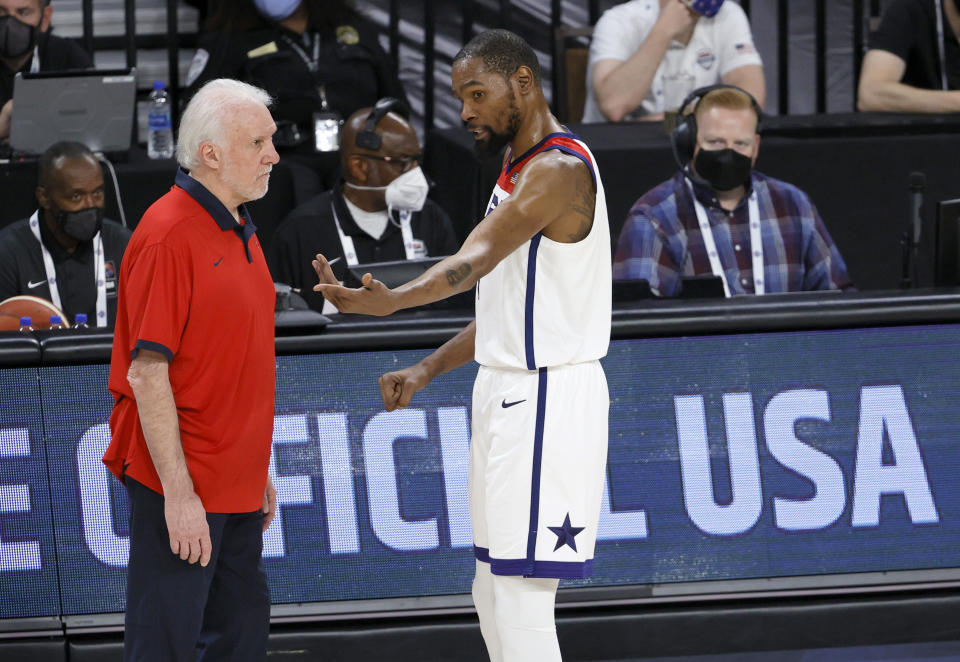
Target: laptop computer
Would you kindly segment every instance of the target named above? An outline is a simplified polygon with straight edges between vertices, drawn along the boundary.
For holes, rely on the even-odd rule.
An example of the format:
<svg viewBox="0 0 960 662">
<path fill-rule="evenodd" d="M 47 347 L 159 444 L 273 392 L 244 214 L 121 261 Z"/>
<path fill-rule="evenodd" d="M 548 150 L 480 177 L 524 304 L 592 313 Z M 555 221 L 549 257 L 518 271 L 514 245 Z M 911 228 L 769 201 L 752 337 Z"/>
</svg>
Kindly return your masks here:
<svg viewBox="0 0 960 662">
<path fill-rule="evenodd" d="M 392 288 L 412 280 L 446 257 L 447 256 L 407 260 L 387 261 L 374 263 L 360 264 L 348 267 L 345 281 L 345 285 L 352 287 L 360 287 L 362 276 L 366 273 L 371 273 L 374 278 L 384 283 L 387 287 Z"/>
<path fill-rule="evenodd" d="M 438 256 L 409 260 L 388 261 L 355 265 L 347 268 L 344 284 L 349 287 L 360 287 L 362 276 L 366 273 L 371 273 L 375 279 L 381 281 L 388 287 L 392 288 L 403 284 L 419 276 L 447 256 Z M 414 310 L 426 309 L 431 310 L 462 309 L 472 309 L 474 302 L 474 293 L 472 288 L 466 291 L 427 305 L 416 308 Z"/>
<path fill-rule="evenodd" d="M 681 276 L 681 288 L 676 298 L 681 299 L 724 298 L 725 294 L 721 278 L 711 274 L 687 276 Z M 648 281 L 644 279 L 634 279 L 630 280 L 617 280 L 613 282 L 612 295 L 613 301 L 619 303 L 658 298 L 652 291 Z"/>
<path fill-rule="evenodd" d="M 136 79 L 134 69 L 94 70 L 59 72 L 17 73 L 14 81 L 13 108 L 9 142 L 14 154 L 27 155 L 39 155 L 56 142 L 67 140 L 83 143 L 96 152 L 123 152 L 130 149 L 135 109 Z"/>
</svg>

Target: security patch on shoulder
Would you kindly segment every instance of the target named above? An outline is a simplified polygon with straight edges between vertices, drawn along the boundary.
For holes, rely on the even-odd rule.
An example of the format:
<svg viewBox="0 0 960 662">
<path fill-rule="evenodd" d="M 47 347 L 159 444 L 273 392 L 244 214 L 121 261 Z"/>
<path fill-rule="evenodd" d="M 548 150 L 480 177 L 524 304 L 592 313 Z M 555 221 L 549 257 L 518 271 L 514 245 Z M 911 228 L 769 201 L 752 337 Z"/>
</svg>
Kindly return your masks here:
<svg viewBox="0 0 960 662">
<path fill-rule="evenodd" d="M 338 42 L 348 45 L 356 45 L 359 41 L 359 35 L 357 30 L 353 26 L 347 25 L 342 25 L 337 27 L 336 34 Z"/>
<path fill-rule="evenodd" d="M 247 58 L 252 59 L 275 53 L 279 50 L 275 41 L 271 41 L 247 52 Z"/>
</svg>

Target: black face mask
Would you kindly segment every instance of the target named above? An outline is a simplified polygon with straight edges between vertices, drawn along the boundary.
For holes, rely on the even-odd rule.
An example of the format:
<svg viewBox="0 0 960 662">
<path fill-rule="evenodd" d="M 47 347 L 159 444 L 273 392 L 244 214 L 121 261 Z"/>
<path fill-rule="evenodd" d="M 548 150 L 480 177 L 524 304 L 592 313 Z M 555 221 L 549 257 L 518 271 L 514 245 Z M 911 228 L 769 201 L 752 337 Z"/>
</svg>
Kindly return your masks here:
<svg viewBox="0 0 960 662">
<path fill-rule="evenodd" d="M 91 207 L 76 211 L 69 211 L 61 210 L 57 212 L 55 217 L 58 225 L 65 234 L 71 238 L 81 242 L 89 242 L 103 227 L 103 209 L 99 207 Z"/>
<path fill-rule="evenodd" d="M 728 191 L 746 184 L 749 180 L 752 169 L 752 159 L 732 149 L 727 148 L 719 150 L 699 150 L 694 161 L 694 167 L 696 174 L 706 180 L 713 189 L 720 191 Z"/>
<path fill-rule="evenodd" d="M 18 59 L 29 53 L 36 45 L 39 33 L 39 28 L 22 22 L 12 16 L 0 17 L 0 57 L 12 60 Z"/>
</svg>

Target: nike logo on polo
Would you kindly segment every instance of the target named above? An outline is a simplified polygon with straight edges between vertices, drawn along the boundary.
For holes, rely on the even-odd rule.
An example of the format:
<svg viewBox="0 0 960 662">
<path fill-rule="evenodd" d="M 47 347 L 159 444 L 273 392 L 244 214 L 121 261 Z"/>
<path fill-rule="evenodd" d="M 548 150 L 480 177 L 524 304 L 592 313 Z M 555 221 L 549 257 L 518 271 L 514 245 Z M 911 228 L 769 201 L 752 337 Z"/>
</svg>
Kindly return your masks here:
<svg viewBox="0 0 960 662">
<path fill-rule="evenodd" d="M 520 400 L 512 402 L 507 403 L 505 399 L 504 399 L 501 404 L 502 409 L 503 408 L 509 408 L 519 404 L 526 401 L 525 399 Z"/>
<path fill-rule="evenodd" d="M 224 257 L 225 256 L 221 256 L 214 264 L 213 266 L 217 267 L 223 261 Z"/>
<path fill-rule="evenodd" d="M 47 283 L 46 279 L 35 282 L 31 281 L 27 283 L 27 287 L 31 289 L 33 289 Z"/>
</svg>

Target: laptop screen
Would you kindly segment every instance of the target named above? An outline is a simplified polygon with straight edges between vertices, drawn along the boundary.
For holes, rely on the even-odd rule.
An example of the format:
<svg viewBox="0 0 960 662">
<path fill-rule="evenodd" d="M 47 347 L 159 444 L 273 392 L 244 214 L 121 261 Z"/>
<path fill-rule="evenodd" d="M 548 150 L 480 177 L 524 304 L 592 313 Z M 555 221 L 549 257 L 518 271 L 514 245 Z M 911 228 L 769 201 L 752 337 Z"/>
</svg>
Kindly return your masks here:
<svg viewBox="0 0 960 662">
<path fill-rule="evenodd" d="M 24 73 L 17 73 L 14 83 L 13 108 L 10 132 L 10 145 L 15 153 L 40 155 L 55 142 L 67 140 L 83 143 L 96 152 L 119 152 L 128 150 L 131 144 L 135 103 L 135 72 L 131 69 L 118 70 Z"/>
</svg>

